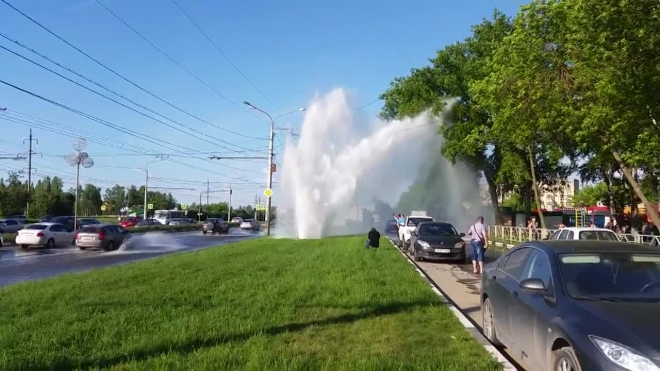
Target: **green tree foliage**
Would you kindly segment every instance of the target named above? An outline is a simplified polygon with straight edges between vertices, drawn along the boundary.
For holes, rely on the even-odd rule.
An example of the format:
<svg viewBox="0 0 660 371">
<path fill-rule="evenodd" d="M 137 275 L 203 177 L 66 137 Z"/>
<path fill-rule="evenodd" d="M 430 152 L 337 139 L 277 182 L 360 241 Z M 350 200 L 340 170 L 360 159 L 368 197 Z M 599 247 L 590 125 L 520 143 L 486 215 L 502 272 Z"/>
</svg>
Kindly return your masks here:
<svg viewBox="0 0 660 371">
<path fill-rule="evenodd" d="M 539 188 L 558 184 L 577 170 L 585 181 L 602 183 L 580 193 L 583 200 L 604 202 L 614 212 L 641 202 L 656 225 L 660 225 L 660 220 L 651 205 L 660 195 L 660 142 L 660 73 L 658 67 L 660 54 L 660 3 L 656 1 L 592 0 L 534 0 L 522 8 L 512 21 L 499 13 L 475 26 L 471 37 L 440 50 L 430 66 L 412 69 L 409 76 L 396 78 L 381 97 L 385 103 L 380 116 L 390 119 L 416 115 L 428 109 L 438 113 L 449 99 L 455 99 L 452 124 L 443 126 L 440 131 L 444 138 L 442 155 L 454 163 L 461 162 L 480 172 L 488 183 L 493 205 L 497 206 L 498 194 L 512 191 L 521 195 L 528 212 L 532 193 L 538 207 L 541 203 Z M 428 201 L 429 186 L 434 183 L 421 176 L 410 190 L 402 195 L 400 203 L 422 205 Z M 601 192 L 597 198 L 594 190 Z"/>
<path fill-rule="evenodd" d="M 18 174 L 10 171 L 8 178 L 6 180 L 0 179 L 0 215 L 23 214 L 27 205 L 28 195 L 26 184 L 22 182 Z"/>
</svg>

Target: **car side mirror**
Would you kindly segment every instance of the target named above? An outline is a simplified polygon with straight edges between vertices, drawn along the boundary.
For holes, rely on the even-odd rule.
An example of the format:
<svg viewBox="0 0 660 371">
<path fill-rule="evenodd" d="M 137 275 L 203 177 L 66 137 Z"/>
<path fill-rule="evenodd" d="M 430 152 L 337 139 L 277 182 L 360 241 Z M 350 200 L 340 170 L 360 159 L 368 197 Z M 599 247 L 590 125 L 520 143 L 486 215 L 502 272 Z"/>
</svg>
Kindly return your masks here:
<svg viewBox="0 0 660 371">
<path fill-rule="evenodd" d="M 529 278 L 521 281 L 519 285 L 521 289 L 525 290 L 526 291 L 540 293 L 545 291 L 546 289 L 544 283 L 541 279 L 535 278 Z"/>
<path fill-rule="evenodd" d="M 465 233 L 461 233 L 460 232 L 459 237 L 465 237 L 466 236 Z"/>
</svg>

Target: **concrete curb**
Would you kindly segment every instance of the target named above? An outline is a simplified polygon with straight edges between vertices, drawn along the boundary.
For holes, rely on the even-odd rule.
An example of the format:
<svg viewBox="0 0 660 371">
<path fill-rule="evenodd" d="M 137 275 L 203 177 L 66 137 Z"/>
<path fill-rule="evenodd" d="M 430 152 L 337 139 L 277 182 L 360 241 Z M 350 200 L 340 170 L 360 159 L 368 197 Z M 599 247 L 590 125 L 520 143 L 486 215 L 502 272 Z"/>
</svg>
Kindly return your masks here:
<svg viewBox="0 0 660 371">
<path fill-rule="evenodd" d="M 515 245 L 507 243 L 506 243 L 495 241 L 494 244 L 495 246 L 500 247 L 505 247 L 506 249 L 510 249 L 514 247 Z"/>
<path fill-rule="evenodd" d="M 446 305 L 459 321 L 485 350 L 503 366 L 503 370 L 512 371 L 518 370 L 505 355 L 496 348 L 477 328 L 470 318 L 461 311 L 442 290 L 416 263 L 410 256 L 400 249 L 392 240 L 388 238 L 389 242 L 401 253 L 414 268 L 417 273 L 428 283 L 434 293 L 439 297 L 441 302 Z M 502 247 L 505 244 L 499 243 Z M 499 246 L 497 241 L 495 246 Z"/>
</svg>

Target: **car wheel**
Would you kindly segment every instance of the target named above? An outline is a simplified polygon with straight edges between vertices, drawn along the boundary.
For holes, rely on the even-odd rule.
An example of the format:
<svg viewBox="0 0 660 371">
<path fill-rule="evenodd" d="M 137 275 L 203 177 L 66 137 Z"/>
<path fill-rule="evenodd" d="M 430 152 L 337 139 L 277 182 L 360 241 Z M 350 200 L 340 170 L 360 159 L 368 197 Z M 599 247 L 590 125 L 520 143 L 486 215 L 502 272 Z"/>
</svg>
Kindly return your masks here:
<svg viewBox="0 0 660 371">
<path fill-rule="evenodd" d="M 86 250 L 86 247 L 79 246 L 77 247 L 81 250 Z"/>
<path fill-rule="evenodd" d="M 28 245 L 21 245 L 19 246 L 23 249 L 26 249 L 30 246 Z"/>
<path fill-rule="evenodd" d="M 575 352 L 572 347 L 563 347 L 553 352 L 554 356 L 554 360 L 552 370 L 563 370 L 580 371 L 582 370 L 577 359 Z"/>
<path fill-rule="evenodd" d="M 409 243 L 404 242 L 403 245 L 403 249 L 404 251 L 408 251 L 410 248 L 410 243 L 408 242 Z"/>
<path fill-rule="evenodd" d="M 47 241 L 46 248 L 50 249 L 55 248 L 55 243 L 54 238 L 53 240 L 52 238 Z"/>
<path fill-rule="evenodd" d="M 203 231 L 203 234 L 206 235 L 207 233 L 207 231 Z"/>
<path fill-rule="evenodd" d="M 105 247 L 105 251 L 110 251 L 114 250 L 114 243 L 113 241 L 109 241 Z"/>
<path fill-rule="evenodd" d="M 492 304 L 489 298 L 486 298 L 483 303 L 482 308 L 482 327 L 484 335 L 490 342 L 497 346 L 501 346 L 501 343 L 497 337 L 495 325 L 495 321 L 492 308 Z"/>
</svg>

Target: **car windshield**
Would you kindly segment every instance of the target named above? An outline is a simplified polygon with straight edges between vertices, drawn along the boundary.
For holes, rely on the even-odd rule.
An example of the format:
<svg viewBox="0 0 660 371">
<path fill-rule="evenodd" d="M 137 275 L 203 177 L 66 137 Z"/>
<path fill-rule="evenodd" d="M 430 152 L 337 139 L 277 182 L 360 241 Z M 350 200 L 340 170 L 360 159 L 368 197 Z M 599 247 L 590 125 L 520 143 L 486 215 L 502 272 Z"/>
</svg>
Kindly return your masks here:
<svg viewBox="0 0 660 371">
<path fill-rule="evenodd" d="M 443 223 L 428 223 L 420 225 L 419 230 L 419 236 L 457 236 L 458 232 L 455 229 L 451 224 Z"/>
<path fill-rule="evenodd" d="M 23 228 L 26 230 L 44 230 L 48 227 L 47 225 L 39 224 L 33 224 Z"/>
<path fill-rule="evenodd" d="M 608 252 L 601 253 L 565 254 L 559 255 L 559 263 L 563 283 L 568 294 L 576 299 L 591 300 L 651 301 L 657 303 L 660 299 L 660 253 Z"/>
<path fill-rule="evenodd" d="M 608 231 L 581 231 L 579 234 L 579 240 L 598 240 L 615 241 L 619 240 L 614 232 Z"/>
<path fill-rule="evenodd" d="M 417 226 L 420 222 L 424 222 L 433 221 L 429 218 L 423 218 L 409 217 L 408 220 L 408 226 Z"/>
</svg>

